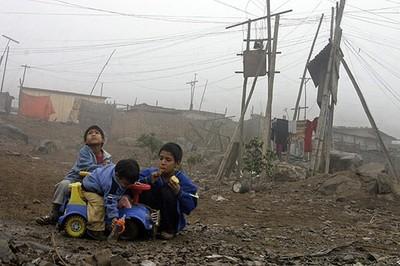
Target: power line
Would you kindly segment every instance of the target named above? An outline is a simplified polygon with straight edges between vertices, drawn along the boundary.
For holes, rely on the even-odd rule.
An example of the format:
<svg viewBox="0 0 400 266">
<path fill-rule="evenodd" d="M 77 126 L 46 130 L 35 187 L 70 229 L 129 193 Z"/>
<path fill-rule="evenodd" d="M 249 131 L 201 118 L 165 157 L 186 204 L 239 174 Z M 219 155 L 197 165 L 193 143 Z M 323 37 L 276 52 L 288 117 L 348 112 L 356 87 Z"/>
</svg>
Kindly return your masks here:
<svg viewBox="0 0 400 266">
<path fill-rule="evenodd" d="M 400 95 L 397 94 L 396 91 L 391 88 L 390 85 L 386 84 L 385 82 L 382 78 L 360 54 L 356 52 L 356 50 L 349 41 L 350 40 L 344 39 L 344 41 L 345 45 L 349 48 L 353 55 L 357 56 L 356 57 L 364 68 L 373 76 L 375 80 L 383 86 L 394 98 L 395 99 L 400 103 Z M 379 85 L 378 83 L 378 88 L 379 88 L 383 91 Z M 399 107 L 398 104 L 393 103 L 398 107 Z M 389 98 L 392 100 L 391 96 Z"/>
<path fill-rule="evenodd" d="M 256 15 L 245 10 L 239 8 L 232 5 L 219 0 L 212 0 L 218 3 L 231 8 L 244 13 L 248 15 L 256 16 Z"/>
</svg>

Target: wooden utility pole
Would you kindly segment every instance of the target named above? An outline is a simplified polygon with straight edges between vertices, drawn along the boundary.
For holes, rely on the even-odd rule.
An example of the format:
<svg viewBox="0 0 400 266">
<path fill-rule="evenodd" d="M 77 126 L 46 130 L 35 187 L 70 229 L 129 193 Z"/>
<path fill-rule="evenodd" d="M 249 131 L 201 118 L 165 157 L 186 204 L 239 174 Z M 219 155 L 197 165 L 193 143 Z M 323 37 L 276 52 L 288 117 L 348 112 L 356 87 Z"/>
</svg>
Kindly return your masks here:
<svg viewBox="0 0 400 266">
<path fill-rule="evenodd" d="M 199 107 L 199 111 L 201 111 L 201 107 L 204 99 L 205 93 L 207 88 L 208 80 L 206 80 L 205 86 L 203 91 Z"/>
<path fill-rule="evenodd" d="M 392 160 L 383 140 L 381 136 L 381 134 L 369 109 L 365 99 L 359 86 L 348 65 L 344 58 L 341 58 L 341 61 L 353 85 L 360 100 L 364 110 L 372 127 L 374 130 L 378 139 L 378 141 L 381 147 L 388 164 L 390 173 L 393 177 L 394 178 L 396 183 L 400 182 L 399 181 L 399 176 Z"/>
<path fill-rule="evenodd" d="M 194 80 L 192 80 L 192 81 L 185 83 L 190 85 L 190 103 L 189 110 L 193 110 L 193 103 L 195 90 L 195 86 L 198 81 L 196 78 L 197 77 L 197 73 L 195 73 L 194 76 Z"/>
<path fill-rule="evenodd" d="M 20 87 L 22 88 L 24 84 L 26 74 L 27 68 L 30 68 L 30 66 L 29 66 L 25 64 L 20 66 L 24 68 L 22 80 L 20 80 Z"/>
<path fill-rule="evenodd" d="M 307 71 L 307 67 L 310 61 L 315 45 L 316 41 L 318 37 L 321 26 L 324 16 L 324 14 L 322 14 L 320 19 L 316 33 L 314 37 L 310 51 L 304 69 L 300 84 L 298 95 L 294 109 L 295 110 L 294 113 L 292 121 L 298 119 L 298 114 L 297 114 L 300 101 L 302 93 L 302 89 L 304 84 Z"/>
<path fill-rule="evenodd" d="M 308 119 L 307 118 L 307 108 L 308 110 L 307 101 L 307 83 L 312 79 L 310 78 L 303 78 L 305 79 L 304 84 L 304 108 L 303 106 L 304 110 L 304 120 Z"/>
<path fill-rule="evenodd" d="M 246 112 L 252 96 L 254 91 L 257 80 L 257 75 L 253 80 L 253 82 L 248 96 L 245 102 L 244 107 L 241 112 L 238 125 L 235 129 L 233 135 L 222 160 L 219 168 L 217 174 L 217 180 L 221 180 L 227 169 L 228 160 L 232 155 L 233 148 L 235 143 L 237 143 L 237 139 L 240 138 L 240 125 L 243 124 L 244 118 Z M 261 62 L 260 62 L 257 68 L 259 73 L 261 67 Z"/>
<path fill-rule="evenodd" d="M 342 30 L 340 26 L 343 15 L 344 8 L 345 4 L 345 0 L 341 0 L 340 5 L 337 9 L 335 29 L 334 30 L 334 36 L 330 43 L 331 43 L 330 53 L 327 66 L 327 69 L 321 90 L 322 90 L 322 95 L 320 112 L 316 136 L 316 148 L 311 163 L 312 174 L 315 174 L 323 169 L 324 162 L 328 161 L 329 154 L 325 153 L 329 150 L 325 148 L 326 143 L 325 143 L 328 130 L 327 124 L 330 116 L 334 117 L 330 113 L 329 106 L 331 101 L 332 93 L 330 89 L 333 81 L 332 78 L 333 77 L 332 73 L 334 66 L 339 59 L 338 58 L 340 51 L 340 45 L 342 34 Z M 324 154 L 326 159 L 325 161 L 323 160 Z"/>
<path fill-rule="evenodd" d="M 96 80 L 90 93 L 90 95 L 92 95 L 95 88 L 103 72 L 111 59 L 111 58 L 115 52 L 116 50 L 114 49 L 112 53 L 110 55 L 107 61 L 106 62 L 103 66 Z"/>
<path fill-rule="evenodd" d="M 273 40 L 273 44 L 271 56 L 267 56 L 272 58 L 269 60 L 268 73 L 268 96 L 266 110 L 265 137 L 265 142 L 263 146 L 264 155 L 267 150 L 271 150 L 271 131 L 272 109 L 273 91 L 275 72 L 276 59 L 277 45 L 279 25 L 280 16 L 279 15 L 275 17 L 274 35 Z"/>
<path fill-rule="evenodd" d="M 334 115 L 335 103 L 333 97 L 331 97 L 330 104 L 328 107 L 327 123 L 325 137 L 324 150 L 325 148 L 325 168 L 324 172 L 327 174 L 329 173 L 330 165 L 330 154 L 333 143 L 333 139 L 332 141 L 333 135 L 333 123 Z M 330 39 L 333 40 L 334 36 L 335 14 L 335 9 L 333 6 L 331 9 L 331 20 L 330 35 Z M 338 5 L 338 3 L 336 3 L 336 10 L 339 10 Z M 331 63 L 335 65 L 335 62 Z"/>
<path fill-rule="evenodd" d="M 9 51 L 9 46 L 7 46 L 6 56 L 5 59 L 5 63 L 3 73 L 1 85 L 0 92 L 3 92 L 3 88 L 4 82 L 6 71 L 8 59 Z"/>
<path fill-rule="evenodd" d="M 260 72 L 263 65 L 263 60 L 259 60 L 256 70 L 252 85 L 248 97 L 247 94 L 247 86 L 248 76 L 244 75 L 243 89 L 241 109 L 241 113 L 238 124 L 231 139 L 220 165 L 217 175 L 217 179 L 220 180 L 225 175 L 229 175 L 230 173 L 231 167 L 229 167 L 233 160 L 236 161 L 238 158 L 239 167 L 241 164 L 241 148 L 243 145 L 243 131 L 244 117 L 255 88 L 256 83 Z M 242 22 L 225 28 L 227 29 L 242 25 L 247 24 L 248 31 L 246 40 L 246 50 L 250 50 L 250 41 L 260 41 L 255 39 L 253 40 L 250 37 L 251 23 L 256 21 L 270 17 L 277 17 L 281 14 L 287 13 L 293 10 L 289 10 L 281 12 L 274 14 L 269 14 L 266 16 Z M 238 151 L 235 155 L 234 149 L 235 145 L 239 146 Z M 273 39 L 269 37 L 268 39 L 262 39 L 262 41 L 266 40 L 269 42 Z M 279 17 L 276 25 L 279 26 Z M 238 73 L 245 73 L 244 72 L 235 72 Z M 271 53 L 269 55 L 267 52 L 268 58 Z M 266 52 L 263 48 L 264 53 Z M 276 52 L 276 46 L 275 49 Z"/>
<path fill-rule="evenodd" d="M 242 166 L 242 157 L 244 142 L 244 119 L 239 119 L 239 128 L 240 132 L 239 137 L 238 158 L 238 166 L 240 170 Z M 246 101 L 248 77 L 245 74 L 244 78 L 242 92 L 241 113 L 244 111 Z M 247 25 L 247 30 L 246 47 L 246 51 L 250 51 L 250 44 L 251 28 L 251 24 L 250 19 Z"/>
<path fill-rule="evenodd" d="M 3 52 L 2 56 L 0 58 L 0 65 L 1 67 L 2 60 L 3 60 L 6 53 L 7 49 L 8 48 L 11 41 L 15 43 L 19 44 L 19 41 L 16 40 L 12 38 L 5 35 L 3 35 L 1 36 L 7 39 L 7 43 Z"/>
<path fill-rule="evenodd" d="M 4 51 L 0 61 L 0 66 L 1 64 L 2 59 L 3 61 L 4 55 L 6 52 L 5 63 L 3 73 L 1 85 L 0 92 L 4 91 L 3 90 L 4 81 L 6 72 L 7 65 L 9 53 L 9 45 L 11 41 L 18 44 L 20 43 L 16 40 L 12 38 L 5 35 L 2 35 L 2 37 L 6 38 L 8 40 L 6 46 L 5 50 Z"/>
</svg>

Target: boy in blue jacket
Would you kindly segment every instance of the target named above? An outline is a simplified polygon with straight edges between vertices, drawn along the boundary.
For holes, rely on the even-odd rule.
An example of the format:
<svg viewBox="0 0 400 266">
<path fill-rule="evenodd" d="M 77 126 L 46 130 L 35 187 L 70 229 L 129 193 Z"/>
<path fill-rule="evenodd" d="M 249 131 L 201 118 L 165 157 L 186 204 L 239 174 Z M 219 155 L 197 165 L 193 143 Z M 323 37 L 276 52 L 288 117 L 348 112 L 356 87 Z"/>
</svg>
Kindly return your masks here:
<svg viewBox="0 0 400 266">
<path fill-rule="evenodd" d="M 174 238 L 177 232 L 183 229 L 186 225 L 185 214 L 189 215 L 192 210 L 196 208 L 198 198 L 196 185 L 181 171 L 177 170 L 182 160 L 182 149 L 177 143 L 166 143 L 161 148 L 159 152 L 159 168 L 154 167 L 145 169 L 141 171 L 139 181 L 145 183 L 151 184 L 151 190 L 143 192 L 140 197 L 140 202 L 149 206 L 154 209 L 160 210 L 160 238 L 168 240 Z"/>
<path fill-rule="evenodd" d="M 63 205 L 69 194 L 69 184 L 76 182 L 81 182 L 82 178 L 79 174 L 80 171 L 86 171 L 91 172 L 97 168 L 111 163 L 111 155 L 104 150 L 103 147 L 105 140 L 105 135 L 103 130 L 98 125 L 93 125 L 86 129 L 84 136 L 85 145 L 80 150 L 76 161 L 72 168 L 67 174 L 62 181 L 56 184 L 55 187 L 52 205 L 52 209 L 48 215 L 37 218 L 36 222 L 41 225 L 56 224 L 61 213 L 60 212 L 61 206 Z"/>
<path fill-rule="evenodd" d="M 83 179 L 82 184 L 83 194 L 88 204 L 87 216 L 88 214 L 87 235 L 90 237 L 97 240 L 105 240 L 105 218 L 115 222 L 119 215 L 118 208 L 118 202 L 125 193 L 128 186 L 136 182 L 139 176 L 139 165 L 134 159 L 125 159 L 125 160 L 121 160 L 115 165 L 111 165 L 97 169 L 88 176 Z"/>
</svg>

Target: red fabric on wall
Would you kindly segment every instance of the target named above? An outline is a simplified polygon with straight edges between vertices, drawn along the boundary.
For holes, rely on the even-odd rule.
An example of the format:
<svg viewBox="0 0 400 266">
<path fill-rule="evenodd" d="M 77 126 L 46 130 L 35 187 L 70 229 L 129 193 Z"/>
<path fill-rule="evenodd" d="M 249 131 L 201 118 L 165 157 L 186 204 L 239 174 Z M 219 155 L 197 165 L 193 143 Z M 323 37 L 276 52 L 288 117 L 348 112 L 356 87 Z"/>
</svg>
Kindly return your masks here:
<svg viewBox="0 0 400 266">
<path fill-rule="evenodd" d="M 20 93 L 20 99 L 19 114 L 29 117 L 34 118 L 38 118 L 46 120 L 49 120 L 50 115 L 54 113 L 55 113 L 50 97 L 51 96 L 34 96 L 23 93 Z"/>
<path fill-rule="evenodd" d="M 318 123 L 318 118 L 314 118 L 314 120 L 312 121 L 307 120 L 306 123 L 306 127 L 304 139 L 304 152 L 312 152 L 312 133 L 316 131 Z"/>
</svg>

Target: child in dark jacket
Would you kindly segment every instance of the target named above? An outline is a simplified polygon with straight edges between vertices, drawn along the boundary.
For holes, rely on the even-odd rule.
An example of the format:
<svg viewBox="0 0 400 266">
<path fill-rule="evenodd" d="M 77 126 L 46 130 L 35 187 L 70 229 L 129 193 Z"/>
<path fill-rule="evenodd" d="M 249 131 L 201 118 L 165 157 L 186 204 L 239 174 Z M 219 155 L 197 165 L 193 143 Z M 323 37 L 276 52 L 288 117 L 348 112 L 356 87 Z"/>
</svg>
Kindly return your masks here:
<svg viewBox="0 0 400 266">
<path fill-rule="evenodd" d="M 113 222 L 117 219 L 119 214 L 118 209 L 118 202 L 125 193 L 128 186 L 136 182 L 139 176 L 139 165 L 135 160 L 129 159 L 121 160 L 115 165 L 111 165 L 97 169 L 88 176 L 83 179 L 82 184 L 83 194 L 88 203 L 88 209 L 87 213 L 88 217 L 87 231 L 87 235 L 92 238 L 98 240 L 105 240 L 105 218 Z"/>
<path fill-rule="evenodd" d="M 91 172 L 97 168 L 111 163 L 111 155 L 104 150 L 103 147 L 105 140 L 105 136 L 103 131 L 98 125 L 93 125 L 86 129 L 84 136 L 85 145 L 80 150 L 76 161 L 72 168 L 67 174 L 62 181 L 56 184 L 54 192 L 51 212 L 48 215 L 37 218 L 36 222 L 41 225 L 56 224 L 60 215 L 61 207 L 65 202 L 69 194 L 69 184 L 76 182 L 81 182 L 82 178 L 79 174 L 80 171 L 86 171 Z"/>
<path fill-rule="evenodd" d="M 182 160 L 182 149 L 177 143 L 167 143 L 162 146 L 159 152 L 159 168 L 154 167 L 145 169 L 141 171 L 139 181 L 145 183 L 151 184 L 151 190 L 143 192 L 140 197 L 140 202 L 148 205 L 154 209 L 160 210 L 160 237 L 167 240 L 173 238 L 178 232 L 184 228 L 186 224 L 185 215 L 189 215 L 192 210 L 196 208 L 198 198 L 196 185 L 181 171 L 177 170 Z"/>
</svg>

